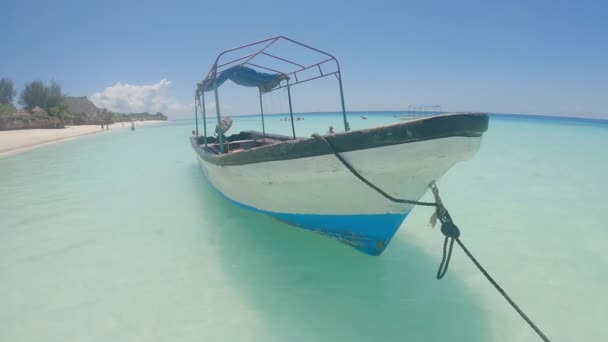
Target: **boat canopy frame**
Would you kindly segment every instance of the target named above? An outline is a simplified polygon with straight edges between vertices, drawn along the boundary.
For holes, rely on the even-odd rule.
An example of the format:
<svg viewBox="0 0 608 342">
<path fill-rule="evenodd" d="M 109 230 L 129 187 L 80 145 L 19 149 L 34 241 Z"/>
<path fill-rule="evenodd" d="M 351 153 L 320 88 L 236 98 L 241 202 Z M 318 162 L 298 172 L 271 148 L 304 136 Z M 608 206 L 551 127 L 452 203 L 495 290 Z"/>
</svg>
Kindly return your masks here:
<svg viewBox="0 0 608 342">
<path fill-rule="evenodd" d="M 347 119 L 340 66 L 338 61 L 332 54 L 283 36 L 276 36 L 222 51 L 216 58 L 206 77 L 198 83 L 195 93 L 195 106 L 196 136 L 199 137 L 198 110 L 200 106 L 203 122 L 203 141 L 205 148 L 207 144 L 207 130 L 206 123 L 205 92 L 214 90 L 215 106 L 218 124 L 221 123 L 221 113 L 219 101 L 218 89 L 223 81 L 218 79 L 218 75 L 235 67 L 252 67 L 273 72 L 277 82 L 269 90 L 258 86 L 263 135 L 265 138 L 264 111 L 262 98 L 263 94 L 287 87 L 287 91 L 293 138 L 296 139 L 291 96 L 291 86 L 334 75 L 338 81 L 345 132 L 351 130 Z M 279 42 L 288 42 L 307 49 L 327 57 L 327 58 L 312 64 L 301 64 L 284 56 L 268 53 L 267 49 Z M 291 66 L 297 67 L 297 69 L 289 71 L 266 65 L 254 60 L 259 56 L 263 56 L 286 63 Z M 260 49 L 255 52 L 226 61 L 219 62 L 225 54 L 240 51 L 257 45 L 261 45 Z M 218 140 L 221 154 L 225 153 L 224 138 L 220 130 Z M 335 61 L 335 71 L 324 72 L 323 65 Z M 298 78 L 298 73 L 315 69 L 318 73 L 313 74 Z M 266 74 L 259 75 L 272 76 Z"/>
</svg>

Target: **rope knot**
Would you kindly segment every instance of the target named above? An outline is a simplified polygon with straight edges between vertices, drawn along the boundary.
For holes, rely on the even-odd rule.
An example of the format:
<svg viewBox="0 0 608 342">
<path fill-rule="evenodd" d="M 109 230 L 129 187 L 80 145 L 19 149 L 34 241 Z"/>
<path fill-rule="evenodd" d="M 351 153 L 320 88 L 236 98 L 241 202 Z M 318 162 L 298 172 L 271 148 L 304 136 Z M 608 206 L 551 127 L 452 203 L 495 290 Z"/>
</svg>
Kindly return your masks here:
<svg viewBox="0 0 608 342">
<path fill-rule="evenodd" d="M 441 231 L 443 234 L 445 236 L 452 239 L 458 239 L 460 235 L 460 231 L 459 229 L 454 223 L 450 222 L 443 222 L 441 226 Z"/>
</svg>

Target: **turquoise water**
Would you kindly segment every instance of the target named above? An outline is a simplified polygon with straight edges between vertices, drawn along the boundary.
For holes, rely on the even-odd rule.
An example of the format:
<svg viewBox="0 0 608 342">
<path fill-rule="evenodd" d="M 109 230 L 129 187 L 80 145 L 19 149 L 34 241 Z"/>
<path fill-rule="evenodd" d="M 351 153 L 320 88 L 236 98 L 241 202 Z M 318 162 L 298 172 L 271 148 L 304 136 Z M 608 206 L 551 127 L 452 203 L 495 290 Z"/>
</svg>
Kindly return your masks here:
<svg viewBox="0 0 608 342">
<path fill-rule="evenodd" d="M 442 235 L 428 225 L 431 209 L 416 207 L 382 257 L 369 257 L 329 239 L 285 225 L 267 217 L 238 208 L 217 195 L 204 180 L 187 140 L 193 125 L 189 121 L 86 137 L 45 147 L 0 160 L 0 341 L 497 341 L 538 341 L 534 334 L 490 286 L 459 249 L 455 250 L 448 276 L 439 282 L 434 277 L 440 259 Z M 608 125 L 576 121 L 493 118 L 478 155 L 471 161 L 455 166 L 439 183 L 443 198 L 460 228 L 464 242 L 511 295 L 554 341 L 608 341 L 608 296 L 604 295 L 608 281 L 607 226 L 605 217 L 608 167 Z M 295 126 L 301 136 L 341 125 L 338 115 L 309 115 Z M 351 126 L 356 129 L 395 121 L 394 116 L 377 114 L 364 121 L 353 115 Z M 271 116 L 266 119 L 267 131 L 290 133 L 290 124 Z M 259 117 L 235 118 L 234 131 L 259 127 Z"/>
</svg>

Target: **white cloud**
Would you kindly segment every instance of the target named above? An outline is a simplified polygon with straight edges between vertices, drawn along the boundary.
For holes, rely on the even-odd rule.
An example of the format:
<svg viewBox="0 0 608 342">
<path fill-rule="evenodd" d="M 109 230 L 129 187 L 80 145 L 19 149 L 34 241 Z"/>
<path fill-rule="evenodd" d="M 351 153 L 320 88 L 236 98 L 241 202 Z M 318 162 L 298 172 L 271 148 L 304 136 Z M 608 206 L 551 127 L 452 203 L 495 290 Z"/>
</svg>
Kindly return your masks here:
<svg viewBox="0 0 608 342">
<path fill-rule="evenodd" d="M 119 82 L 107 88 L 100 92 L 94 93 L 91 99 L 97 107 L 106 108 L 112 111 L 125 113 L 140 112 L 146 111 L 151 113 L 160 112 L 167 114 L 173 114 L 188 113 L 193 110 L 193 104 L 189 105 L 182 104 L 170 95 L 168 91 L 171 85 L 171 81 L 163 79 L 157 83 L 149 85 L 133 85 Z"/>
</svg>

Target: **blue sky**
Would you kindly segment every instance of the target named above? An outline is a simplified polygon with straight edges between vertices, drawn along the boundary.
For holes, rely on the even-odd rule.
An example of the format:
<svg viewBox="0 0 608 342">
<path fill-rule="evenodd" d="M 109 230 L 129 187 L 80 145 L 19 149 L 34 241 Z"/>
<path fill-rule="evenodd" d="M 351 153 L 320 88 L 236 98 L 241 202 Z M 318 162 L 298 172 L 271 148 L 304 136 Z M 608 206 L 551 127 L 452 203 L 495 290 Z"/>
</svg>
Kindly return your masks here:
<svg viewBox="0 0 608 342">
<path fill-rule="evenodd" d="M 194 86 L 206 73 L 217 53 L 224 49 L 279 34 L 310 44 L 333 53 L 341 61 L 347 110 L 405 110 L 409 104 L 441 104 L 445 111 L 481 111 L 599 117 L 608 118 L 608 107 L 604 101 L 608 91 L 608 1 L 333 1 L 147 1 L 26 1 L 0 0 L 0 28 L 4 38 L 0 48 L 0 77 L 13 78 L 18 88 L 31 79 L 57 80 L 68 94 L 76 96 L 86 95 L 115 110 L 163 110 L 173 117 L 190 116 Z M 328 81 L 320 84 L 317 92 L 307 90 L 300 99 L 294 95 L 295 111 L 339 110 L 337 85 Z M 258 110 L 256 90 L 237 90 L 228 87 L 220 92 L 222 109 L 232 114 L 254 113 Z M 269 111 L 282 111 L 279 99 L 267 99 Z"/>
</svg>

